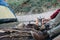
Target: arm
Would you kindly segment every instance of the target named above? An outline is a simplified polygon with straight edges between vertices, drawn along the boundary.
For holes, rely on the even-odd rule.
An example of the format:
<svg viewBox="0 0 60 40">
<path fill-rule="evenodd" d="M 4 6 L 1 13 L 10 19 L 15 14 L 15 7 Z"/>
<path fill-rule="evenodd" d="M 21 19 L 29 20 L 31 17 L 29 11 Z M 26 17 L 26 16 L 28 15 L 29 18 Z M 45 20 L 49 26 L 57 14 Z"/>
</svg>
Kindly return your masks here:
<svg viewBox="0 0 60 40">
<path fill-rule="evenodd" d="M 51 15 L 50 18 L 46 19 L 43 19 L 42 23 L 45 23 L 51 20 L 52 19 L 53 19 L 59 14 L 60 10 L 59 8 L 58 10 Z"/>
</svg>

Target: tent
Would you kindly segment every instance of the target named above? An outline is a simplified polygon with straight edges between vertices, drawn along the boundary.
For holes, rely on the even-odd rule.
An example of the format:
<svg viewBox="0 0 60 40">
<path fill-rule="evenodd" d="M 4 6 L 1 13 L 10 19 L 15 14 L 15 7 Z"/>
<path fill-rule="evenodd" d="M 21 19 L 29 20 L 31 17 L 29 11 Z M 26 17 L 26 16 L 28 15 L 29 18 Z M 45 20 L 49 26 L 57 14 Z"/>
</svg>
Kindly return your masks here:
<svg viewBox="0 0 60 40">
<path fill-rule="evenodd" d="M 0 5 L 7 6 L 9 6 L 8 3 L 3 0 L 0 0 Z"/>
<path fill-rule="evenodd" d="M 0 0 L 0 24 L 3 23 L 14 22 L 18 21 L 17 20 L 17 19 L 14 14 L 12 10 L 11 8 L 10 10 L 8 3 L 7 4 L 4 0 Z"/>
<path fill-rule="evenodd" d="M 12 22 L 16 22 L 17 20 L 16 16 L 15 16 L 11 10 L 7 7 L 5 6 L 1 6 L 0 4 L 0 23 L 5 23 Z"/>
</svg>

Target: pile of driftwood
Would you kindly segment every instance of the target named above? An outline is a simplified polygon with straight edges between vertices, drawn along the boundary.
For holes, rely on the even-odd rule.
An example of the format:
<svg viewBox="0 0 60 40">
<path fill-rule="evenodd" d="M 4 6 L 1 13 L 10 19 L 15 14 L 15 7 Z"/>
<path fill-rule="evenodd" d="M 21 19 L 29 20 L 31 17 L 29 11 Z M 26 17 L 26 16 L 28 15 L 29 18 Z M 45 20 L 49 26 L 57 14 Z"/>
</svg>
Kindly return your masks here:
<svg viewBox="0 0 60 40">
<path fill-rule="evenodd" d="M 29 40 L 30 39 L 31 40 L 32 38 L 31 31 L 30 33 L 31 29 L 27 30 L 28 29 L 20 29 L 15 28 L 11 29 L 0 29 L 4 31 L 5 32 L 0 32 L 0 40 Z"/>
<path fill-rule="evenodd" d="M 6 28 L 0 29 L 1 30 L 4 32 L 0 32 L 0 40 L 34 40 L 34 38 L 32 36 L 31 31 L 34 32 L 39 32 L 41 30 L 38 28 L 39 27 L 34 24 L 30 24 L 26 25 L 22 24 L 17 25 L 19 26 L 15 26 L 18 28 L 7 28 L 9 29 Z"/>
<path fill-rule="evenodd" d="M 0 32 L 0 40 L 33 40 L 33 38 L 31 34 L 31 31 L 37 32 L 38 31 L 33 28 L 28 28 L 25 26 L 26 27 L 20 26 L 22 28 L 7 28 L 9 29 L 6 28 L 0 29 L 1 30 L 4 32 Z"/>
</svg>

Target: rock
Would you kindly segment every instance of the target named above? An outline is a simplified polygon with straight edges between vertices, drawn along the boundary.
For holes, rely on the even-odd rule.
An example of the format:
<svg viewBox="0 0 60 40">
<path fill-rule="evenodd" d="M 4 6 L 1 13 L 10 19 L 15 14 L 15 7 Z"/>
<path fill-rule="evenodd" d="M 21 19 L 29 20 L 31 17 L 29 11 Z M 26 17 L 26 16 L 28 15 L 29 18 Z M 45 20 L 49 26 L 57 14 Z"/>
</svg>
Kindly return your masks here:
<svg viewBox="0 0 60 40">
<path fill-rule="evenodd" d="M 23 23 L 21 23 L 17 25 L 17 28 L 24 28 L 25 24 Z"/>
</svg>

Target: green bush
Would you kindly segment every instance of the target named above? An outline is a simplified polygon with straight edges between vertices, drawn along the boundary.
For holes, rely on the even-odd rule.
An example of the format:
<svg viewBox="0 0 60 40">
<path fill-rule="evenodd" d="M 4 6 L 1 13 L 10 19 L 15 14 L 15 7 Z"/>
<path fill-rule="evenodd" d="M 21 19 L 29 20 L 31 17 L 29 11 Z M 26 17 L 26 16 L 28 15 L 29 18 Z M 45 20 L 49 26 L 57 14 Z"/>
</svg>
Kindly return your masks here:
<svg viewBox="0 0 60 40">
<path fill-rule="evenodd" d="M 58 0 L 21 0 L 17 1 L 13 0 L 8 0 L 8 2 L 11 8 L 13 8 L 14 12 L 21 12 L 19 11 L 24 12 L 29 12 L 33 6 L 34 7 L 40 8 L 43 7 L 50 8 L 55 5 L 53 4 L 56 4 L 56 6 L 60 6 L 60 4 L 56 1 Z M 22 6 L 22 2 L 23 4 L 25 2 L 27 4 L 29 5 Z M 50 2 L 50 6 L 49 4 Z M 30 5 L 31 5 L 31 6 L 30 7 Z M 39 9 L 38 8 L 38 10 L 39 10 Z"/>
</svg>

